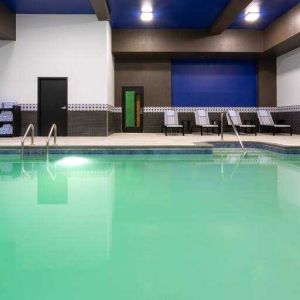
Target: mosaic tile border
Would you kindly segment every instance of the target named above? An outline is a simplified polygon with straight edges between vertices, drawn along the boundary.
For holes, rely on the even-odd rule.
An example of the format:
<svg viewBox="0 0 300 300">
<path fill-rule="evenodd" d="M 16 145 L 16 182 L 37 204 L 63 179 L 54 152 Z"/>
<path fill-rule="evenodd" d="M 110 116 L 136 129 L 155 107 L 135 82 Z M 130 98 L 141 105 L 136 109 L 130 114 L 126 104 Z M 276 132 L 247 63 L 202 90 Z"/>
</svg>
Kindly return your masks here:
<svg viewBox="0 0 300 300">
<path fill-rule="evenodd" d="M 215 113 L 220 113 L 229 110 L 235 110 L 241 112 L 257 112 L 258 108 L 256 107 L 145 107 L 144 110 L 145 113 L 162 113 L 166 111 L 171 109 L 176 111 L 180 113 L 194 113 L 196 110 L 203 109 L 207 110 L 208 112 Z M 264 108 L 272 111 L 275 109 L 273 108 Z"/>
<path fill-rule="evenodd" d="M 108 111 L 110 112 L 117 113 L 121 113 L 122 111 L 122 107 L 116 107 L 109 105 L 108 106 Z"/>
<path fill-rule="evenodd" d="M 68 107 L 68 111 L 102 111 L 117 112 L 121 112 L 123 108 L 119 107 L 115 107 L 107 104 L 69 104 Z M 20 104 L 22 112 L 23 111 L 31 111 L 33 112 L 38 110 L 38 105 L 36 104 Z"/>
<path fill-rule="evenodd" d="M 69 104 L 68 107 L 68 111 L 103 111 L 107 111 L 108 109 L 108 105 L 106 104 Z"/>
<path fill-rule="evenodd" d="M 20 104 L 22 112 L 23 111 L 31 111 L 33 112 L 38 110 L 38 105 L 36 104 Z"/>
<path fill-rule="evenodd" d="M 172 109 L 178 112 L 185 113 L 192 113 L 199 109 L 204 109 L 212 113 L 220 113 L 224 111 L 231 110 L 235 110 L 241 112 L 247 112 L 251 113 L 256 112 L 261 108 L 255 107 L 144 107 L 144 113 L 162 113 L 167 110 Z M 106 111 L 116 113 L 121 113 L 123 108 L 119 107 L 115 107 L 111 105 L 105 104 L 68 104 L 68 111 Z M 266 107 L 262 108 L 273 112 L 300 112 L 300 105 L 295 105 L 293 106 L 271 107 Z M 37 104 L 21 104 L 21 111 L 37 111 Z"/>
<path fill-rule="evenodd" d="M 107 148 L 103 147 L 78 149 L 74 148 L 49 148 L 49 155 L 114 155 L 158 155 L 171 154 L 175 155 L 179 154 L 188 155 L 194 154 L 207 155 L 213 155 L 213 147 L 205 147 L 156 147 L 158 148 L 150 147 L 144 147 L 138 148 L 132 147 L 128 148 L 122 147 L 123 148 L 113 147 Z M 24 154 L 28 156 L 45 156 L 45 149 L 38 147 L 32 147 L 30 148 L 25 148 Z M 0 155 L 20 155 L 21 153 L 20 148 L 0 148 Z"/>
<path fill-rule="evenodd" d="M 225 149 L 229 151 L 235 149 L 240 149 L 238 142 L 224 142 L 220 141 L 218 142 L 211 142 L 204 146 L 200 146 L 188 147 L 184 146 L 168 147 L 116 147 L 86 147 L 82 148 L 74 147 L 64 147 L 50 148 L 48 152 L 52 155 L 74 155 L 78 154 L 85 155 L 144 155 L 169 154 L 167 155 L 176 154 L 184 154 L 182 155 L 195 154 L 211 155 L 218 149 Z M 300 155 L 300 147 L 285 146 L 283 145 L 258 142 L 244 142 L 247 149 L 256 149 L 260 151 L 267 151 L 271 153 L 285 155 Z M 45 149 L 40 147 L 32 147 L 30 148 L 25 148 L 25 154 L 31 156 L 45 156 Z M 0 147 L 0 155 L 20 155 L 21 151 L 19 147 Z"/>
<path fill-rule="evenodd" d="M 276 107 L 276 112 L 299 112 L 300 110 L 300 105 L 294 105 L 292 106 L 286 106 Z"/>
</svg>

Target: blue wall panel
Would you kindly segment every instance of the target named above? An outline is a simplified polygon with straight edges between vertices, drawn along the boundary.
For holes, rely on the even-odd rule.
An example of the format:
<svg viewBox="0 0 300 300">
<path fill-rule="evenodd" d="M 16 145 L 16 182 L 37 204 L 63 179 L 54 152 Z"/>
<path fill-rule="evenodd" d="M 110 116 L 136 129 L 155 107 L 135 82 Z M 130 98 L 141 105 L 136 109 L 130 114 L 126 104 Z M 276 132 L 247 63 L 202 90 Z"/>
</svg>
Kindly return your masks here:
<svg viewBox="0 0 300 300">
<path fill-rule="evenodd" d="M 238 107 L 236 106 L 252 107 L 257 105 L 257 66 L 256 61 L 234 61 L 212 60 L 203 60 L 199 61 L 173 61 L 172 66 L 172 106 L 176 107 L 181 106 L 220 107 L 227 106 Z"/>
</svg>

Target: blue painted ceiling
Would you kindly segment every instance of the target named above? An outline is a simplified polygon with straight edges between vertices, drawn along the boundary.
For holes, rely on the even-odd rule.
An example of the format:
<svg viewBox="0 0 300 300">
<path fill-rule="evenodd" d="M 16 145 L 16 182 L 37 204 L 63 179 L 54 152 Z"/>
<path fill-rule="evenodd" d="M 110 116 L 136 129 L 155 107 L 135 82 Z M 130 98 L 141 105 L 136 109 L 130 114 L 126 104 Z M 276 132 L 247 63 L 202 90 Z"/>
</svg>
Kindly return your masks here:
<svg viewBox="0 0 300 300">
<path fill-rule="evenodd" d="M 22 14 L 95 14 L 91 4 L 89 0 L 2 0 L 10 9 L 17 13 Z"/>
<path fill-rule="evenodd" d="M 296 5 L 300 3 L 300 0 L 254 0 L 250 5 L 256 5 L 260 7 L 261 17 L 258 21 L 252 24 L 246 23 L 244 19 L 245 13 L 241 13 L 237 20 L 229 27 L 234 28 L 245 28 L 260 29 L 258 30 L 264 29 L 282 15 Z"/>
<path fill-rule="evenodd" d="M 140 21 L 140 12 L 142 4 L 144 0 L 108 0 L 111 12 L 112 28 L 208 28 L 216 19 L 230 0 L 151 0 L 154 11 L 154 20 L 150 23 L 144 23 Z M 5 4 L 17 13 L 32 14 L 93 14 L 94 12 L 89 0 L 2 0 Z M 257 22 L 253 24 L 245 23 L 243 12 L 231 26 L 231 28 L 248 28 L 263 29 L 284 13 L 294 6 L 300 3 L 300 0 L 254 0 L 261 8 L 262 18 Z"/>
<path fill-rule="evenodd" d="M 115 28 L 192 28 L 208 28 L 219 15 L 229 2 L 229 0 L 151 0 L 154 13 L 154 20 L 150 23 L 143 23 L 140 19 L 140 13 L 143 1 L 144 0 L 109 0 L 109 3 L 112 15 L 112 26 Z"/>
</svg>

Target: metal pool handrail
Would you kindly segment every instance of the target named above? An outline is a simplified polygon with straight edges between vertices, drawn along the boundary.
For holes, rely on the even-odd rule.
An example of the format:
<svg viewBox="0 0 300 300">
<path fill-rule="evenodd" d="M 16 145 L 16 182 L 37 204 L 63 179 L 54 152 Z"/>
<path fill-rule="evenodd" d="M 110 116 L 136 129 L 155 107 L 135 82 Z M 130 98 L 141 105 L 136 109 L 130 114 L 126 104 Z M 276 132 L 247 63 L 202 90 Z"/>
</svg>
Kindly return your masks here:
<svg viewBox="0 0 300 300">
<path fill-rule="evenodd" d="M 35 132 L 34 126 L 35 125 L 31 124 L 27 127 L 27 129 L 23 137 L 21 144 L 21 156 L 23 159 L 24 153 L 24 151 L 25 141 L 27 137 L 31 130 L 31 145 L 34 145 L 34 130 Z"/>
<path fill-rule="evenodd" d="M 234 124 L 232 119 L 229 113 L 227 112 L 222 112 L 221 117 L 221 139 L 223 142 L 224 138 L 224 117 L 225 113 L 226 115 L 229 119 L 231 123 L 230 125 L 232 126 L 234 131 L 236 135 L 240 145 L 244 153 L 244 154 L 248 154 L 247 153 L 246 149 L 242 141 L 235 125 Z"/>
<path fill-rule="evenodd" d="M 221 114 L 221 139 L 223 142 L 224 138 L 224 116 L 226 113 L 224 110 Z"/>
<path fill-rule="evenodd" d="M 54 145 L 56 145 L 57 135 L 57 125 L 55 124 L 53 124 L 50 130 L 48 137 L 46 141 L 46 153 L 48 158 L 49 154 L 49 148 L 50 140 L 53 134 L 54 140 Z"/>
</svg>

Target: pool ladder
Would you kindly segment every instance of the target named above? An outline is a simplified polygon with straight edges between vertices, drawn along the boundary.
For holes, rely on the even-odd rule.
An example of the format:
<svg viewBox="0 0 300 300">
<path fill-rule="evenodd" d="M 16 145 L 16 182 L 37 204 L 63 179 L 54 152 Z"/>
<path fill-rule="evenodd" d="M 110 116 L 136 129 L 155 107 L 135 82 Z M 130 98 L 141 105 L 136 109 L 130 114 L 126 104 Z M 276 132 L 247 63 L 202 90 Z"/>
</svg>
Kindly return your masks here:
<svg viewBox="0 0 300 300">
<path fill-rule="evenodd" d="M 31 132 L 31 145 L 34 145 L 34 133 L 35 129 L 33 124 L 30 124 L 27 128 L 27 129 L 25 133 L 21 142 L 21 155 L 22 159 L 24 157 L 24 153 L 25 141 L 30 132 Z"/>
<path fill-rule="evenodd" d="M 26 138 L 28 137 L 29 133 L 31 133 L 31 146 L 34 145 L 34 141 L 35 135 L 34 137 L 35 128 L 33 124 L 30 124 L 27 128 L 26 132 L 25 133 L 21 142 L 21 156 L 23 159 L 24 155 L 24 151 Z M 48 159 L 49 153 L 49 151 L 50 141 L 53 134 L 54 141 L 54 145 L 58 144 L 57 143 L 57 125 L 55 124 L 53 124 L 49 132 L 49 134 L 46 141 L 46 154 Z"/>
<path fill-rule="evenodd" d="M 55 124 L 53 124 L 49 132 L 49 134 L 46 141 L 46 155 L 48 159 L 49 155 L 49 151 L 50 141 L 53 134 L 54 141 L 54 145 L 57 145 L 57 125 Z"/>
<path fill-rule="evenodd" d="M 228 111 L 223 111 L 221 115 L 221 139 L 223 142 L 224 138 L 224 115 L 226 115 L 230 121 L 231 124 L 230 124 L 233 128 L 235 135 L 236 135 L 240 145 L 245 155 L 247 154 L 246 148 L 245 148 L 244 144 L 241 139 L 237 129 Z"/>
</svg>

